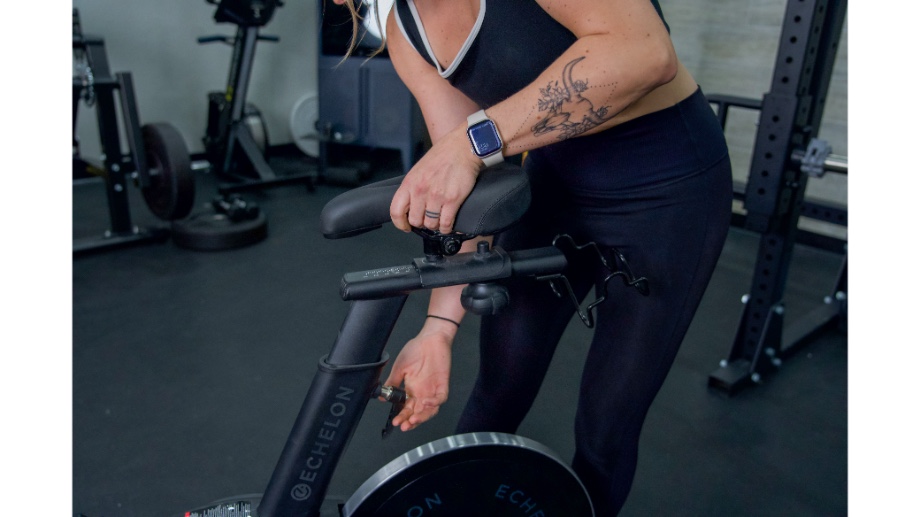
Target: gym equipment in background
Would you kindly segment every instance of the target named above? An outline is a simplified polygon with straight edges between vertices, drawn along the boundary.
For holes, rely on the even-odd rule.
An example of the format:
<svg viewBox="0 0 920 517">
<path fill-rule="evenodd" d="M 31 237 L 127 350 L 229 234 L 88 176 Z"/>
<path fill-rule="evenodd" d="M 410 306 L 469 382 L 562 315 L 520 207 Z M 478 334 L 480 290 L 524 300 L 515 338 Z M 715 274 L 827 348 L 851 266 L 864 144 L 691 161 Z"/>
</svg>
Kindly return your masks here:
<svg viewBox="0 0 920 517">
<path fill-rule="evenodd" d="M 238 194 L 227 194 L 215 197 L 204 211 L 195 214 L 186 219 L 172 222 L 172 235 L 174 243 L 178 246 L 187 249 L 201 251 L 219 251 L 239 248 L 260 242 L 268 236 L 268 226 L 266 217 L 256 203 L 243 200 Z"/>
<path fill-rule="evenodd" d="M 429 144 L 427 132 L 419 107 L 396 73 L 386 51 L 369 57 L 380 46 L 383 22 L 378 29 L 377 13 L 384 22 L 393 1 L 383 0 L 364 2 L 357 6 L 362 17 L 355 48 L 351 56 L 344 58 L 352 37 L 351 16 L 347 8 L 326 0 L 319 0 L 317 4 L 319 52 L 318 61 L 318 112 L 316 126 L 320 156 L 317 176 L 322 181 L 354 186 L 368 179 L 373 172 L 368 165 L 354 160 L 351 150 L 356 147 L 399 150 L 403 172 L 408 172 Z"/>
<path fill-rule="evenodd" d="M 320 157 L 319 144 L 319 136 L 316 127 L 318 112 L 318 99 L 316 93 L 306 93 L 296 101 L 289 117 L 289 128 L 296 147 L 307 156 L 315 159 Z"/>
<path fill-rule="evenodd" d="M 831 155 L 829 147 L 816 138 L 820 126 L 839 40 L 843 29 L 847 7 L 847 0 L 799 0 L 788 1 L 775 64 L 771 90 L 760 100 L 716 95 L 709 98 L 717 107 L 723 129 L 730 107 L 759 110 L 760 116 L 749 177 L 746 185 L 736 186 L 736 197 L 744 200 L 745 213 L 741 225 L 761 236 L 750 292 L 742 298 L 744 309 L 729 355 L 709 377 L 709 386 L 733 394 L 747 387 L 761 382 L 821 331 L 835 325 L 845 330 L 847 315 L 847 242 L 798 229 L 799 217 L 804 216 L 844 227 L 847 223 L 847 208 L 806 201 L 805 195 L 808 178 L 819 178 L 826 172 L 847 173 L 846 158 Z M 794 248 L 798 241 L 838 252 L 843 256 L 837 279 L 829 294 L 812 310 L 790 325 L 784 325 L 787 314 L 783 298 Z"/>
<path fill-rule="evenodd" d="M 99 237 L 74 240 L 73 254 L 139 243 L 165 240 L 171 235 L 167 228 L 140 229 L 132 224 L 127 188 L 129 178 L 138 186 L 148 207 L 157 218 L 168 222 L 185 218 L 192 210 L 195 194 L 195 184 L 188 150 L 182 136 L 176 128 L 165 122 L 140 125 L 132 78 L 129 72 L 120 72 L 111 77 L 103 38 L 83 34 L 77 9 L 73 9 L 73 43 L 74 65 L 73 88 L 73 155 L 74 177 L 79 178 L 89 174 L 101 177 L 105 183 L 111 228 Z M 77 117 L 81 101 L 96 110 L 103 161 L 101 166 L 90 164 L 80 154 L 76 131 Z M 119 126 L 115 97 L 117 92 L 120 103 L 123 127 Z M 123 128 L 129 149 L 127 154 L 122 151 L 121 130 Z"/>
<path fill-rule="evenodd" d="M 233 46 L 228 78 L 225 91 L 208 93 L 208 110 L 207 125 L 203 141 L 207 158 L 218 181 L 218 194 L 203 212 L 195 214 L 186 220 L 174 222 L 172 226 L 174 242 L 180 247 L 201 251 L 217 251 L 233 249 L 258 243 L 268 236 L 268 228 L 266 216 L 255 203 L 243 199 L 234 192 L 304 182 L 309 190 L 313 190 L 314 173 L 278 175 L 270 167 L 268 161 L 270 146 L 266 124 L 258 108 L 246 100 L 257 41 L 278 42 L 279 37 L 259 34 L 259 30 L 270 21 L 276 8 L 283 5 L 280 0 L 205 0 L 210 4 L 218 5 L 213 18 L 218 23 L 231 23 L 237 26 L 236 36 L 215 35 L 198 37 L 199 44 L 219 42 Z"/>
<path fill-rule="evenodd" d="M 422 237 L 424 256 L 409 264 L 344 274 L 340 295 L 352 304 L 330 352 L 321 358 L 306 398 L 264 493 L 223 499 L 183 514 L 187 517 L 230 515 L 268 517 L 296 516 L 317 517 L 387 517 L 407 515 L 456 516 L 479 515 L 503 516 L 534 515 L 594 516 L 593 509 L 585 488 L 571 469 L 546 447 L 521 436 L 498 433 L 474 433 L 446 437 L 414 449 L 389 463 L 363 483 L 346 502 L 329 499 L 325 495 L 337 465 L 370 399 L 381 397 L 394 404 L 383 430 L 384 437 L 392 430 L 391 419 L 400 411 L 407 394 L 396 387 L 380 386 L 380 375 L 388 358 L 384 348 L 410 292 L 466 283 L 460 302 L 473 314 L 492 314 L 508 303 L 508 290 L 498 282 L 513 276 L 528 276 L 549 282 L 560 279 L 567 263 L 565 253 L 557 246 L 509 252 L 480 240 L 475 252 L 458 254 L 462 241 L 493 234 L 515 223 L 530 205 L 530 188 L 522 168 L 506 163 L 481 176 L 458 213 L 454 233 L 444 234 L 420 228 L 414 232 Z M 396 177 L 359 187 L 336 197 L 323 208 L 320 228 L 327 239 L 345 238 L 376 229 L 390 222 L 389 204 L 403 177 Z"/>
<path fill-rule="evenodd" d="M 227 85 L 223 92 L 211 92 L 208 96 L 208 115 L 206 132 L 203 141 L 212 170 L 221 182 L 218 190 L 221 194 L 250 189 L 303 182 L 312 190 L 315 173 L 277 175 L 269 165 L 267 158 L 270 147 L 266 125 L 257 106 L 246 101 L 247 93 L 252 71 L 257 41 L 279 42 L 279 37 L 259 34 L 260 28 L 270 22 L 276 8 L 283 5 L 280 0 L 205 0 L 211 4 L 218 5 L 213 19 L 218 23 L 231 23 L 237 26 L 236 36 L 213 35 L 197 38 L 200 44 L 220 42 L 233 46 Z"/>
</svg>

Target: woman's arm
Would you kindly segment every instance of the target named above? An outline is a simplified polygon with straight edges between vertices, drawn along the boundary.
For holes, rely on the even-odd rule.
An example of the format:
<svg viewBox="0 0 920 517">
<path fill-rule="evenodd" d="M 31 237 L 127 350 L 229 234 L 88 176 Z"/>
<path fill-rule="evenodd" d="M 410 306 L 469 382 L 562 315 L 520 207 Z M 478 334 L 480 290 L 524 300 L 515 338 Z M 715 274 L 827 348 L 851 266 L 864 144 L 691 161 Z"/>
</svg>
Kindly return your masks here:
<svg viewBox="0 0 920 517">
<path fill-rule="evenodd" d="M 554 0 L 540 0 L 544 8 L 578 37 L 577 41 L 527 88 L 487 110 L 502 134 L 507 154 L 515 154 L 565 139 L 602 130 L 635 116 L 628 109 L 653 90 L 673 78 L 677 64 L 667 31 L 649 0 L 570 0 L 570 6 Z M 483 164 L 472 152 L 466 133 L 466 117 L 479 109 L 478 105 L 454 88 L 404 39 L 391 12 L 387 28 L 389 54 L 397 72 L 419 103 L 434 145 L 408 173 L 391 204 L 391 216 L 396 227 L 409 232 L 412 226 L 436 229 L 445 234 L 451 230 L 457 210 L 472 189 Z M 385 384 L 398 385 L 404 382 L 410 396 L 403 411 L 392 422 L 406 431 L 433 417 L 447 398 L 451 348 L 457 327 L 450 322 L 428 317 L 418 336 L 405 345 L 395 361 Z M 433 290 L 428 313 L 459 322 L 465 313 L 459 302 L 460 286 Z M 466 242 L 463 250 L 473 249 L 474 241 Z M 440 218 L 428 217 L 426 213 L 440 213 Z M 539 35 L 534 36 L 534 45 L 539 44 Z"/>
<path fill-rule="evenodd" d="M 439 318 L 427 318 L 418 335 L 407 343 L 399 353 L 384 384 L 398 386 L 404 383 L 409 397 L 403 410 L 393 420 L 393 425 L 407 431 L 432 418 L 447 399 L 452 344 L 459 326 Z M 406 42 L 391 13 L 387 23 L 388 52 L 396 70 L 419 104 L 433 144 L 437 144 L 449 131 L 466 120 L 467 115 L 478 110 L 478 106 L 446 81 Z M 433 289 L 427 313 L 459 323 L 466 312 L 459 302 L 463 285 Z M 420 227 L 424 226 L 435 230 L 439 228 L 439 219 L 422 217 L 412 219 L 413 226 Z M 460 251 L 474 251 L 474 241 L 466 241 Z"/>
<path fill-rule="evenodd" d="M 575 43 L 532 83 L 522 91 L 489 109 L 488 113 L 499 128 L 509 154 L 514 154 L 585 134 L 592 134 L 616 125 L 647 111 L 636 104 L 654 90 L 674 80 L 678 71 L 678 61 L 666 28 L 649 0 L 537 0 L 546 12 L 577 36 Z M 689 91 L 665 102 L 670 105 L 684 98 Z"/>
<path fill-rule="evenodd" d="M 507 155 L 517 154 L 562 140 L 601 131 L 652 109 L 649 104 L 672 105 L 692 92 L 685 83 L 680 89 L 661 88 L 677 76 L 686 82 L 688 75 L 678 75 L 679 65 L 666 28 L 649 0 L 537 0 L 544 9 L 577 37 L 575 43 L 529 85 L 514 95 L 488 109 L 487 113 L 499 129 Z M 421 223 L 426 211 L 440 213 L 439 229 L 443 234 L 452 228 L 457 210 L 472 188 L 482 167 L 481 161 L 472 154 L 466 132 L 465 114 L 463 120 L 447 119 L 437 128 L 444 133 L 407 176 L 391 204 L 391 216 L 395 225 L 405 231 Z M 413 93 L 425 95 L 428 88 L 421 83 Z M 409 46 L 399 34 L 393 44 Z M 534 46 L 539 45 L 540 34 L 534 34 Z M 430 68 L 410 47 L 416 58 Z M 455 124 L 448 129 L 444 127 L 449 121 Z M 415 81 L 415 75 L 405 79 Z"/>
<path fill-rule="evenodd" d="M 395 20 L 395 5 L 387 21 L 387 48 L 395 70 L 420 106 L 433 146 L 437 146 L 456 128 L 466 123 L 467 116 L 478 110 L 479 106 L 447 81 L 425 60 L 405 38 Z M 408 233 L 412 227 L 425 227 L 447 233 L 453 226 L 453 214 L 442 213 L 440 218 L 425 217 L 425 203 L 416 203 L 410 207 L 404 199 L 408 193 L 406 186 L 411 184 L 414 195 L 430 194 L 437 197 L 465 199 L 475 183 L 478 174 L 454 174 L 452 164 L 430 160 L 427 154 L 411 169 L 391 205 L 391 216 L 395 225 Z M 479 160 L 470 151 L 453 159 L 460 161 L 466 160 L 466 169 L 477 169 Z M 466 149 L 471 149 L 467 140 Z"/>
</svg>

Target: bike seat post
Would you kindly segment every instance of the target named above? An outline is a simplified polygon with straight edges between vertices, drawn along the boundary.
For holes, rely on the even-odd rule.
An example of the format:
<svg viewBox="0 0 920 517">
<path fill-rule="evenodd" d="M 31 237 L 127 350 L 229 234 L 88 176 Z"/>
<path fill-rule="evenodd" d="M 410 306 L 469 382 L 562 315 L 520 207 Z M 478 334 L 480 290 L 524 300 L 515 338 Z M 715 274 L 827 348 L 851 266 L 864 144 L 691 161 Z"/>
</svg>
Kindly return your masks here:
<svg viewBox="0 0 920 517">
<path fill-rule="evenodd" d="M 353 434 L 376 388 L 387 359 L 384 348 L 407 298 L 407 294 L 396 294 L 385 298 L 353 301 L 330 353 L 321 360 L 299 413 L 258 507 L 259 515 L 296 515 L 317 516 L 338 462 Z"/>
<path fill-rule="evenodd" d="M 442 234 L 437 231 L 430 230 L 426 228 L 413 228 L 413 232 L 421 236 L 423 240 L 423 250 L 426 262 L 431 263 L 439 263 L 443 262 L 445 256 L 452 256 L 459 253 L 463 241 L 471 239 L 469 237 L 459 233 Z"/>
<path fill-rule="evenodd" d="M 444 261 L 444 257 L 439 240 L 434 239 L 423 238 L 423 250 L 426 261 L 433 263 L 438 263 Z"/>
</svg>

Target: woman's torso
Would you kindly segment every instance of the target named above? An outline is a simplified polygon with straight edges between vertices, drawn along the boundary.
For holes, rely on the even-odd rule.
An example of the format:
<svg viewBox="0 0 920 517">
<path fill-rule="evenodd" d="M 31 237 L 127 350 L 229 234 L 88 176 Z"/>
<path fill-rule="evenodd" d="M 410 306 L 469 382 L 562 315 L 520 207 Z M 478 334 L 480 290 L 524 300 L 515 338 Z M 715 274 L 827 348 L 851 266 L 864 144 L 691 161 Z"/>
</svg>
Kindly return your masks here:
<svg viewBox="0 0 920 517">
<path fill-rule="evenodd" d="M 398 22 L 403 33 L 416 50 L 453 85 L 484 108 L 498 103 L 529 85 L 576 40 L 576 36 L 549 15 L 535 0 L 396 0 L 395 6 Z M 679 64 L 677 76 L 670 82 L 657 88 L 618 115 L 617 121 L 621 122 L 671 106 L 691 95 L 696 89 L 696 83 L 684 67 Z M 666 25 L 657 0 L 650 0 Z"/>
<path fill-rule="evenodd" d="M 681 65 L 675 79 L 649 93 L 617 116 L 618 125 L 601 132 L 562 141 L 531 151 L 534 164 L 539 163 L 542 171 L 559 176 L 563 185 L 576 191 L 632 191 L 693 174 L 708 167 L 727 154 L 721 128 L 691 75 Z M 420 54 L 453 85 L 482 107 L 487 108 L 518 92 L 532 82 L 577 39 L 571 32 L 552 18 L 535 0 L 396 0 L 397 20 L 404 35 Z"/>
</svg>

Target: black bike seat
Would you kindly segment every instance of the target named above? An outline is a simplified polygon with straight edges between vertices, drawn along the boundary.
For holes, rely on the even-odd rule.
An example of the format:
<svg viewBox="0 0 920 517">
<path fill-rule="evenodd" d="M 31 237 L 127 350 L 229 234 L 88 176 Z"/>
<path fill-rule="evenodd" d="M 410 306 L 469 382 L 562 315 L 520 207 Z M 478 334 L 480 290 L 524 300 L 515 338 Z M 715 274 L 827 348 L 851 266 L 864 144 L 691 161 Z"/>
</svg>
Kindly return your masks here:
<svg viewBox="0 0 920 517">
<path fill-rule="evenodd" d="M 526 173 L 518 166 L 505 163 L 481 172 L 474 188 L 459 210 L 453 231 L 470 236 L 491 235 L 510 227 L 525 213 L 531 200 L 529 184 Z M 389 210 L 392 199 L 405 176 L 400 176 L 362 186 L 339 195 L 327 203 L 321 214 L 321 231 L 326 238 L 335 239 L 348 237 L 371 231 L 391 221 Z"/>
</svg>

